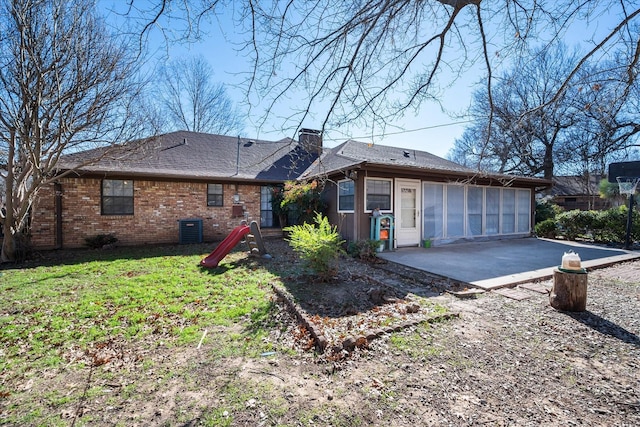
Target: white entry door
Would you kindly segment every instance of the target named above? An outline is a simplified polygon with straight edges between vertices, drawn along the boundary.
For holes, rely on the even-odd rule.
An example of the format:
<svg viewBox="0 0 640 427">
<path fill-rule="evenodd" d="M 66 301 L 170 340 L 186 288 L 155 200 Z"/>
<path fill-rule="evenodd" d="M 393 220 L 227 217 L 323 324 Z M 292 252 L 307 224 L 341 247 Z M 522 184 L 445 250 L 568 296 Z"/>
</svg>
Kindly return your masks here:
<svg viewBox="0 0 640 427">
<path fill-rule="evenodd" d="M 420 214 L 421 200 L 421 184 L 420 180 L 395 179 L 395 234 L 397 246 L 420 246 L 421 226 Z"/>
</svg>

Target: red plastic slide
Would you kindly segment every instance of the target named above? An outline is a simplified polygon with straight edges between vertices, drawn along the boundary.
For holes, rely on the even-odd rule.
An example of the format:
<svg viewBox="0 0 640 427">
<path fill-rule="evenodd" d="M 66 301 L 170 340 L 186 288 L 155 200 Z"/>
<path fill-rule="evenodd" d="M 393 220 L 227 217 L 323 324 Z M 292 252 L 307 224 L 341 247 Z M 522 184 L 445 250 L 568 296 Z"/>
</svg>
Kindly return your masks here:
<svg viewBox="0 0 640 427">
<path fill-rule="evenodd" d="M 240 225 L 235 228 L 214 250 L 212 253 L 201 261 L 200 265 L 207 268 L 216 268 L 221 260 L 250 232 L 250 227 L 247 225 Z"/>
</svg>

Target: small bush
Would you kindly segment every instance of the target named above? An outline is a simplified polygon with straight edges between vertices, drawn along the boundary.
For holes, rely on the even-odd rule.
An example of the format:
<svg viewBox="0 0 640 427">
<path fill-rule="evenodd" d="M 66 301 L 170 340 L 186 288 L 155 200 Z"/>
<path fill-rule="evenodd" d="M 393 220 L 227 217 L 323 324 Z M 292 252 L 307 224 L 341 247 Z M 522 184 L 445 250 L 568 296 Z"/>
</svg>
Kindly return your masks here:
<svg viewBox="0 0 640 427">
<path fill-rule="evenodd" d="M 353 257 L 356 258 L 367 261 L 371 261 L 377 258 L 377 249 L 380 245 L 381 241 L 377 240 L 359 240 L 350 242 L 347 248 L 347 253 Z"/>
<path fill-rule="evenodd" d="M 111 245 L 117 242 L 119 240 L 112 234 L 99 234 L 95 236 L 86 237 L 85 242 L 87 246 L 93 249 L 98 249 L 108 245 Z"/>
<path fill-rule="evenodd" d="M 555 204 L 548 200 L 536 202 L 535 218 L 536 224 L 541 223 L 548 219 L 555 219 L 557 215 L 561 214 L 563 211 L 561 207 Z"/>
<path fill-rule="evenodd" d="M 535 231 L 538 236 L 552 238 L 552 232 L 558 237 L 562 237 L 571 240 L 582 238 L 601 243 L 612 243 L 621 244 L 625 243 L 628 212 L 627 205 L 602 211 L 585 211 L 575 210 L 564 212 L 558 215 L 555 220 L 546 220 L 536 224 Z M 634 208 L 630 239 L 634 242 L 640 241 L 640 211 Z"/>
<path fill-rule="evenodd" d="M 628 214 L 628 206 L 621 206 L 616 208 L 612 208 L 598 213 L 594 227 L 594 240 L 598 242 L 609 243 L 624 243 L 626 239 L 626 233 Z M 640 212 L 636 209 L 633 210 L 632 217 L 631 241 L 640 241 Z"/>
<path fill-rule="evenodd" d="M 596 211 L 592 211 L 570 210 L 562 213 L 556 217 L 556 222 L 564 237 L 569 240 L 574 240 L 579 237 L 587 238 L 591 238 L 591 233 L 596 215 Z"/>
<path fill-rule="evenodd" d="M 555 238 L 557 234 L 557 228 L 556 223 L 554 219 L 547 219 L 535 225 L 535 231 L 536 235 L 540 237 L 551 238 Z"/>
<path fill-rule="evenodd" d="M 287 239 L 294 251 L 298 253 L 311 269 L 323 280 L 327 280 L 336 272 L 335 263 L 339 257 L 343 252 L 342 245 L 344 241 L 337 232 L 337 228 L 329 223 L 328 219 L 318 212 L 315 218 L 315 224 L 305 223 L 301 225 L 296 225 L 284 228 L 284 231 L 290 233 Z"/>
<path fill-rule="evenodd" d="M 321 212 L 327 207 L 322 198 L 323 183 L 315 180 L 306 182 L 288 181 L 281 187 L 274 187 L 272 193 L 272 204 L 274 215 L 278 215 L 282 226 L 288 225 L 296 225 L 314 221 L 314 216 L 317 212 Z"/>
</svg>

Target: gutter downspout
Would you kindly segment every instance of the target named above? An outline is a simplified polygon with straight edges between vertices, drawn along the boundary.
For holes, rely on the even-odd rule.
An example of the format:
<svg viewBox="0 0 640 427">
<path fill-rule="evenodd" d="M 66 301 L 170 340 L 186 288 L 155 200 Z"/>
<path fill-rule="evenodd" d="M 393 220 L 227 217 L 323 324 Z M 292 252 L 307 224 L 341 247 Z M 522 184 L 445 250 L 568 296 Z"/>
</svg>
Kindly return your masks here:
<svg viewBox="0 0 640 427">
<path fill-rule="evenodd" d="M 62 185 L 56 181 L 54 184 L 54 199 L 55 221 L 56 228 L 55 241 L 55 248 L 60 250 L 63 246 L 63 233 L 62 226 L 63 228 L 62 213 Z"/>
<path fill-rule="evenodd" d="M 239 135 L 238 134 L 237 141 L 237 150 L 236 167 L 236 171 L 235 176 L 238 176 L 239 172 L 239 164 L 240 150 L 240 146 L 241 140 Z"/>
</svg>

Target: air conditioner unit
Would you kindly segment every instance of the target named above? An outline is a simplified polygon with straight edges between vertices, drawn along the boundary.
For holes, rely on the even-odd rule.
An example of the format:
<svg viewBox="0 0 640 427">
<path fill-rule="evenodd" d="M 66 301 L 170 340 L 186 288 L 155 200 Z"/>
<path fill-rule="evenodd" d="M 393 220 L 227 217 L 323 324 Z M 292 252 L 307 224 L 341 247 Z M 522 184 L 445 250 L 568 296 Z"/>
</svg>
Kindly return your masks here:
<svg viewBox="0 0 640 427">
<path fill-rule="evenodd" d="M 179 244 L 185 244 L 202 243 L 203 239 L 203 226 L 202 219 L 183 219 L 179 221 Z"/>
</svg>

